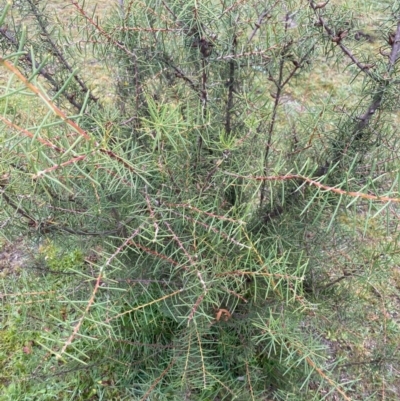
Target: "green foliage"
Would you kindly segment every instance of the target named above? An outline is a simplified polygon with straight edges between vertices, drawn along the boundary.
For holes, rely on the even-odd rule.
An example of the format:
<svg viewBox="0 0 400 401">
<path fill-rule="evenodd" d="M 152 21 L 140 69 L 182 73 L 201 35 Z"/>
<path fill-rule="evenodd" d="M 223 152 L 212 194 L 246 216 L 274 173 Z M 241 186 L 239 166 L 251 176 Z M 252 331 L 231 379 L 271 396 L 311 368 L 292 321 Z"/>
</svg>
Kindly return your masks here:
<svg viewBox="0 0 400 401">
<path fill-rule="evenodd" d="M 372 399 L 386 382 L 385 394 L 396 394 L 396 374 L 390 369 L 398 360 L 398 326 L 394 312 L 398 297 L 397 255 L 398 149 L 395 131 L 399 101 L 397 91 L 400 30 L 395 12 L 379 2 L 370 8 L 385 19 L 378 32 L 373 32 L 362 6 L 301 1 L 169 1 L 149 0 L 142 3 L 123 1 L 98 20 L 85 4 L 71 1 L 68 9 L 69 27 L 60 17 L 55 24 L 51 6 L 28 0 L 12 9 L 5 8 L 0 36 L 2 48 L 1 147 L 0 182 L 3 236 L 10 240 L 21 234 L 40 243 L 37 253 L 17 269 L 9 266 L 3 280 L 5 302 L 2 352 L 12 373 L 1 379 L 5 399 L 66 400 L 122 399 L 147 400 L 267 400 Z"/>
</svg>

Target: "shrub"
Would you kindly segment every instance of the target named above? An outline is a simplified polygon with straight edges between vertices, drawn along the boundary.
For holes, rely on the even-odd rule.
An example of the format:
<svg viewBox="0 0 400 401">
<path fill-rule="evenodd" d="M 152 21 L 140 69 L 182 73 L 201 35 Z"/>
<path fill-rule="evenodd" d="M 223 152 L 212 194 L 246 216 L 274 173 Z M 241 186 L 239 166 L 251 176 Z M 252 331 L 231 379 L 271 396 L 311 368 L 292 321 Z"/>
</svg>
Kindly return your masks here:
<svg viewBox="0 0 400 401">
<path fill-rule="evenodd" d="M 340 367 L 347 356 L 336 351 L 324 328 L 340 314 L 365 296 L 373 304 L 371 295 L 388 275 L 396 253 L 395 206 L 397 199 L 397 144 L 394 129 L 398 104 L 397 84 L 400 25 L 395 26 L 398 10 L 373 9 L 375 14 L 388 16 L 377 32 L 367 36 L 369 26 L 360 9 L 310 1 L 228 2 L 167 1 L 123 2 L 101 21 L 82 4 L 71 0 L 68 9 L 75 14 L 70 33 L 64 20 L 54 24 L 49 8 L 28 0 L 14 10 L 4 6 L 0 31 L 4 53 L 0 63 L 5 74 L 0 118 L 3 124 L 1 195 L 5 218 L 2 225 L 5 235 L 22 234 L 52 241 L 56 248 L 45 248 L 51 272 L 73 273 L 57 283 L 56 314 L 45 316 L 37 352 L 43 351 L 42 373 L 31 372 L 32 377 L 52 379 L 51 390 L 60 399 L 216 400 L 229 399 L 317 399 L 335 397 L 350 400 L 353 392 L 358 395 L 355 375 L 346 375 Z M 385 345 L 370 360 L 386 361 L 391 335 L 386 329 Z M 368 243 L 373 221 L 379 226 L 383 237 Z M 68 256 L 58 257 L 58 247 L 64 247 Z M 364 399 L 377 389 L 367 387 Z M 68 372 L 66 383 L 58 378 Z"/>
</svg>

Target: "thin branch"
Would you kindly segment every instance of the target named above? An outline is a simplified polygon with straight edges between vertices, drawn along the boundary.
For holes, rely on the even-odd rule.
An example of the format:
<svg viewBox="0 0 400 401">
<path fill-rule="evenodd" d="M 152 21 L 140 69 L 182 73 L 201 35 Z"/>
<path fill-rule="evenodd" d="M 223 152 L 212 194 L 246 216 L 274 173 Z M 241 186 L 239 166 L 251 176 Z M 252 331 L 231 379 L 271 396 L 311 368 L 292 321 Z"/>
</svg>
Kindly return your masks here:
<svg viewBox="0 0 400 401">
<path fill-rule="evenodd" d="M 47 43 L 50 45 L 52 53 L 69 72 L 73 74 L 73 69 L 55 43 L 48 32 L 46 24 L 43 20 L 43 15 L 38 9 L 35 3 L 31 0 L 27 0 L 36 19 L 43 35 L 46 39 Z M 92 95 L 86 85 L 80 77 L 76 74 L 74 74 L 74 79 L 82 89 L 84 93 L 89 93 L 89 98 L 93 101 L 97 102 L 99 99 Z M 71 95 L 68 99 L 73 101 L 73 97 Z M 82 105 L 78 108 L 81 109 Z M 76 107 L 79 106 L 74 104 Z"/>
<path fill-rule="evenodd" d="M 328 34 L 331 40 L 339 46 L 343 53 L 347 55 L 350 59 L 359 69 L 370 77 L 370 78 L 376 80 L 372 74 L 366 66 L 359 61 L 350 50 L 344 45 L 343 45 L 342 41 L 347 34 L 347 31 L 338 32 L 338 35 L 336 35 L 332 28 L 329 27 L 329 26 L 318 10 L 322 8 L 317 6 L 319 5 L 314 3 L 314 0 L 309 0 L 310 7 L 312 8 L 318 20 L 319 25 L 323 27 Z"/>
<path fill-rule="evenodd" d="M 45 67 L 36 72 L 40 75 L 43 76 L 52 87 L 52 90 L 57 93 L 61 88 L 60 84 L 56 82 L 56 81 L 50 73 L 48 69 Z M 8 30 L 7 28 L 1 27 L 0 30 L 0 34 L 8 41 L 18 50 L 18 43 L 15 37 L 15 33 Z M 21 56 L 21 58 L 32 70 L 37 70 L 38 65 L 40 65 L 40 60 L 34 63 L 29 53 Z M 82 104 L 76 102 L 74 94 L 69 94 L 66 90 L 62 94 L 73 106 L 79 110 L 83 109 L 82 108 Z M 92 100 L 98 100 L 94 96 Z"/>
<path fill-rule="evenodd" d="M 393 40 L 391 51 L 389 58 L 389 64 L 388 73 L 391 73 L 400 55 L 400 22 L 399 20 L 397 27 Z"/>
<path fill-rule="evenodd" d="M 116 40 L 112 38 L 112 36 L 106 31 L 92 18 L 87 15 L 85 11 L 79 4 L 77 1 L 71 0 L 71 4 L 76 7 L 78 11 L 84 18 L 86 20 L 103 36 L 106 38 L 109 43 L 111 43 L 131 57 L 135 59 L 137 59 L 137 58 L 136 54 L 130 51 L 123 43 Z"/>
<path fill-rule="evenodd" d="M 172 203 L 164 202 L 166 203 L 162 203 L 167 206 L 176 208 L 179 207 L 185 208 L 190 210 L 195 211 L 201 214 L 204 214 L 210 217 L 218 219 L 224 221 L 228 221 L 233 223 L 244 224 L 245 224 L 245 222 L 241 220 L 236 220 L 229 217 L 224 216 L 202 210 L 196 207 L 189 204 L 183 203 Z"/>
<path fill-rule="evenodd" d="M 281 0 L 276 0 L 276 1 L 269 9 L 262 12 L 258 18 L 257 22 L 254 23 L 255 27 L 250 35 L 246 44 L 246 46 L 250 43 L 256 34 L 259 29 L 260 29 L 264 19 L 268 19 L 267 20 L 271 17 L 270 14 L 270 13 L 280 1 Z"/>
<path fill-rule="evenodd" d="M 268 166 L 268 160 L 271 147 L 272 143 L 272 139 L 273 133 L 275 126 L 279 103 L 280 103 L 283 87 L 284 80 L 283 73 L 285 62 L 286 62 L 285 57 L 293 43 L 294 42 L 290 41 L 283 44 L 281 51 L 278 70 L 278 77 L 276 80 L 271 76 L 272 79 L 275 84 L 277 92 L 276 91 L 272 114 L 269 124 L 268 123 L 267 142 L 265 148 L 263 164 L 264 174 L 267 174 Z M 263 182 L 260 189 L 260 207 L 262 207 L 264 196 L 266 183 Z M 289 14 L 286 14 L 285 25 L 285 35 L 287 32 L 288 26 Z M 289 82 L 286 79 L 285 83 Z M 297 69 L 297 65 L 295 68 Z"/>
<path fill-rule="evenodd" d="M 82 136 L 87 140 L 91 140 L 91 138 L 86 132 L 73 121 L 68 118 L 64 112 L 59 109 L 49 97 L 49 96 L 28 80 L 13 64 L 6 60 L 0 57 L 0 64 L 2 65 L 16 76 L 28 89 L 34 93 L 43 100 L 46 105 L 58 116 L 69 125 L 78 133 Z"/>
<path fill-rule="evenodd" d="M 76 132 L 86 140 L 92 142 L 99 152 L 105 154 L 123 165 L 132 172 L 136 173 L 136 169 L 128 162 L 112 151 L 100 146 L 98 142 L 93 140 L 91 136 L 77 124 L 72 120 L 59 108 L 55 104 L 49 97 L 49 96 L 31 82 L 10 62 L 0 57 L 0 64 L 7 68 L 11 72 L 16 75 L 21 82 L 30 90 L 43 100 L 46 105 L 59 117 Z M 47 145 L 56 149 L 58 148 L 48 142 Z M 22 129 L 22 130 L 26 135 L 30 136 L 27 131 Z M 1 118 L 6 123 L 10 125 L 5 118 Z M 14 126 L 12 122 L 10 126 Z"/>
<path fill-rule="evenodd" d="M 67 150 L 62 148 L 61 148 L 46 140 L 35 135 L 29 131 L 23 128 L 12 122 L 6 118 L 0 115 L 0 120 L 4 122 L 5 124 L 11 128 L 16 130 L 22 133 L 27 137 L 31 138 L 31 139 L 35 138 L 38 142 L 42 143 L 43 145 L 52 149 L 59 153 L 63 153 Z"/>
<path fill-rule="evenodd" d="M 227 103 L 226 109 L 225 130 L 226 135 L 230 137 L 232 128 L 231 125 L 231 117 L 232 111 L 234 104 L 234 95 L 235 73 L 235 62 L 232 58 L 228 63 L 229 67 L 229 76 L 227 84 L 228 88 Z M 235 34 L 232 41 L 232 47 L 233 55 L 236 53 L 237 39 Z"/>
<path fill-rule="evenodd" d="M 59 353 L 56 353 L 57 359 L 60 359 L 67 349 L 69 345 L 71 345 L 73 341 L 78 334 L 81 326 L 89 311 L 94 303 L 97 293 L 102 283 L 103 271 L 110 266 L 111 262 L 128 246 L 131 240 L 139 234 L 141 227 L 138 227 L 132 234 L 131 236 L 124 241 L 122 245 L 118 247 L 114 253 L 112 254 L 101 268 L 96 280 L 95 285 L 90 298 L 82 315 L 75 326 L 72 333 L 69 337 L 65 342 L 62 348 Z M 105 322 L 108 323 L 108 321 Z"/>
<path fill-rule="evenodd" d="M 143 401 L 148 400 L 148 396 L 149 396 L 156 386 L 160 381 L 168 372 L 173 366 L 174 365 L 176 361 L 174 357 L 170 363 L 164 370 L 160 375 L 161 376 L 157 377 L 153 384 L 152 384 L 148 390 L 141 399 L 140 401 Z"/>
<path fill-rule="evenodd" d="M 347 191 L 337 188 L 328 186 L 304 176 L 294 174 L 290 174 L 282 176 L 244 176 L 227 172 L 223 172 L 227 175 L 245 179 L 260 181 L 277 181 L 296 180 L 300 180 L 304 181 L 325 191 L 331 192 L 340 195 L 350 196 L 350 197 L 366 199 L 381 202 L 391 202 L 400 203 L 400 198 L 394 198 L 386 196 L 369 195 L 361 192 Z"/>
<path fill-rule="evenodd" d="M 74 164 L 80 161 L 82 161 L 86 159 L 87 155 L 83 155 L 75 157 L 74 157 L 67 161 L 59 164 L 57 164 L 44 170 L 39 171 L 31 177 L 35 180 L 49 173 L 58 169 L 61 168 L 65 167 L 71 164 Z"/>
<path fill-rule="evenodd" d="M 212 226 L 207 224 L 188 216 L 175 211 L 171 210 L 171 213 L 175 214 L 181 217 L 186 220 L 191 222 L 196 225 L 199 225 L 219 235 L 223 238 L 243 248 L 247 248 L 249 249 L 250 247 L 242 243 L 241 243 L 235 239 L 230 237 L 225 233 L 217 229 Z"/>
<path fill-rule="evenodd" d="M 5 200 L 16 212 L 30 221 L 30 224 L 36 227 L 38 223 L 37 222 L 34 218 L 30 216 L 27 212 L 20 207 L 15 204 L 8 196 L 3 188 L 0 188 L 1 194 L 2 196 Z"/>
<path fill-rule="evenodd" d="M 361 131 L 368 125 L 372 117 L 381 106 L 384 98 L 384 94 L 386 89 L 390 82 L 389 83 L 389 79 L 385 79 L 379 89 L 376 93 L 374 97 L 372 102 L 364 114 L 357 118 L 359 121 L 354 130 L 354 135 L 358 134 Z M 393 70 L 395 64 L 400 54 L 400 23 L 399 21 L 392 45 L 391 51 L 389 57 L 389 61 L 387 69 L 388 76 L 390 76 Z"/>
<path fill-rule="evenodd" d="M 163 296 L 157 299 L 153 299 L 153 300 L 145 304 L 142 304 L 134 308 L 130 309 L 118 314 L 111 317 L 105 320 L 105 323 L 109 323 L 112 320 L 114 320 L 120 317 L 138 310 L 140 310 L 156 303 L 158 303 L 174 296 L 184 291 L 183 289 L 179 289 L 169 294 Z"/>
</svg>

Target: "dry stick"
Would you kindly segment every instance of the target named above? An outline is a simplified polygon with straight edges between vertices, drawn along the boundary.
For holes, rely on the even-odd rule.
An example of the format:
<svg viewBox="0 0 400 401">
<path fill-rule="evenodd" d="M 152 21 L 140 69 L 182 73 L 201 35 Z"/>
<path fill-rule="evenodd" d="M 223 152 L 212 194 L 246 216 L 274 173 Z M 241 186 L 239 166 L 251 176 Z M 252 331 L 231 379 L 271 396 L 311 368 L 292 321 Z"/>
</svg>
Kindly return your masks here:
<svg viewBox="0 0 400 401">
<path fill-rule="evenodd" d="M 221 18 L 224 14 L 228 13 L 240 5 L 240 3 L 246 2 L 248 0 L 240 0 L 236 2 L 229 7 L 225 9 L 222 13 L 219 18 Z"/>
<path fill-rule="evenodd" d="M 145 188 L 145 197 L 148 209 L 150 214 L 150 218 L 153 220 L 153 225 L 155 229 L 154 240 L 156 240 L 159 230 L 159 226 L 157 222 L 157 220 L 155 216 L 155 213 L 151 205 L 151 203 L 147 190 L 147 185 Z"/>
<path fill-rule="evenodd" d="M 44 299 L 43 298 L 36 300 L 32 301 L 18 302 L 13 303 L 13 305 L 30 305 L 39 303 L 43 303 L 49 301 L 53 301 L 54 299 L 55 298 Z M 56 299 L 60 299 L 64 298 L 61 296 L 56 297 Z"/>
<path fill-rule="evenodd" d="M 203 118 L 206 119 L 207 111 L 208 96 L 207 89 L 207 80 L 208 78 L 206 70 L 208 64 L 206 60 L 206 56 L 202 55 L 201 61 L 202 75 L 202 81 L 201 98 L 203 105 Z"/>
<path fill-rule="evenodd" d="M 124 25 L 126 25 L 128 20 L 128 16 L 131 15 L 132 15 L 131 12 L 132 7 L 137 4 L 137 0 L 130 0 L 128 3 L 128 5 L 124 13 Z"/>
<path fill-rule="evenodd" d="M 98 367 L 100 363 L 96 362 L 93 362 L 95 363 L 85 365 L 81 365 L 70 369 L 61 370 L 56 373 L 51 374 L 50 376 L 48 372 L 47 371 L 45 375 L 37 375 L 39 374 L 34 373 L 27 377 L 20 380 L 28 381 L 27 380 L 33 381 L 31 380 L 33 379 L 43 379 L 47 381 L 51 378 L 60 376 L 65 375 L 72 372 L 76 372 L 82 370 L 86 370 L 91 369 L 94 367 Z M 51 355 L 48 353 L 42 359 L 35 370 L 35 372 L 37 371 L 44 361 L 46 359 Z"/>
<path fill-rule="evenodd" d="M 178 19 L 178 17 L 171 9 L 166 3 L 164 0 L 162 0 L 162 3 L 163 5 L 172 16 L 174 17 L 175 21 L 179 20 Z"/>
<path fill-rule="evenodd" d="M 133 241 L 131 241 L 130 244 L 133 245 L 138 248 L 141 249 L 147 253 L 166 261 L 170 263 L 174 266 L 178 266 L 179 264 L 178 262 L 170 258 L 165 255 L 153 250 L 152 249 Z M 188 270 L 189 269 L 185 266 L 181 266 L 184 270 Z"/>
<path fill-rule="evenodd" d="M 253 390 L 251 383 L 250 371 L 249 370 L 248 362 L 246 360 L 245 364 L 246 368 L 246 372 L 247 380 L 249 387 L 251 395 L 252 401 L 255 401 Z"/>
<path fill-rule="evenodd" d="M 391 73 L 399 57 L 400 47 L 400 22 L 399 20 L 397 27 L 392 46 L 392 49 L 389 58 L 389 67 L 388 72 Z"/>
<path fill-rule="evenodd" d="M 380 107 L 383 101 L 384 94 L 385 90 L 389 83 L 389 78 L 386 77 L 380 88 L 375 95 L 371 104 L 363 115 L 357 118 L 360 120 L 355 129 L 353 134 L 357 134 L 361 131 L 367 126 L 369 122 L 372 117 Z M 394 66 L 396 62 L 399 57 L 400 51 L 400 22 L 399 20 L 397 27 L 394 40 L 391 51 L 389 57 L 389 61 L 387 69 L 387 73 L 388 77 L 390 76 L 393 70 Z"/>
<path fill-rule="evenodd" d="M 24 217 L 28 219 L 32 225 L 37 226 L 38 222 L 32 217 L 24 210 L 13 202 L 6 194 L 4 189 L 2 188 L 0 188 L 0 192 L 4 199 L 5 199 L 6 203 L 10 205 L 17 213 Z"/>
<path fill-rule="evenodd" d="M 374 364 L 381 364 L 384 362 L 395 362 L 400 363 L 399 359 L 397 358 L 383 358 L 382 357 L 368 361 L 364 361 L 351 363 L 342 364 L 338 364 L 333 368 L 335 369 L 352 366 L 356 366 Z"/>
<path fill-rule="evenodd" d="M 202 367 L 203 378 L 204 388 L 208 387 L 207 386 L 206 375 L 206 370 L 204 362 L 204 357 L 203 352 L 201 339 L 199 331 L 197 329 L 197 325 L 196 327 L 196 333 L 199 346 L 200 355 Z"/>
<path fill-rule="evenodd" d="M 202 89 L 180 69 L 171 63 L 171 61 L 165 58 L 163 60 L 165 64 L 172 68 L 175 72 L 176 77 L 182 79 L 187 82 L 192 89 L 196 92 L 197 92 L 200 98 L 202 98 L 203 94 L 202 93 Z"/>
<path fill-rule="evenodd" d="M 138 32 L 147 32 L 151 33 L 166 32 L 174 32 L 178 33 L 182 31 L 182 28 L 155 28 L 131 27 L 121 27 L 117 29 L 125 32 L 129 31 Z"/>
<path fill-rule="evenodd" d="M 172 229 L 170 225 L 167 221 L 163 221 L 163 222 L 167 227 L 168 230 L 172 235 L 174 239 L 177 243 L 179 247 L 184 253 L 188 259 L 191 265 L 194 266 L 195 264 L 194 260 L 193 259 L 189 253 L 186 250 L 182 243 L 179 239 L 175 233 Z"/>
<path fill-rule="evenodd" d="M 32 176 L 32 179 L 36 179 L 44 175 L 61 167 L 64 167 L 68 165 L 76 163 L 85 159 L 86 159 L 87 155 L 82 155 L 72 158 L 65 162 L 55 165 L 44 170 L 39 171 L 38 173 Z"/>
<path fill-rule="evenodd" d="M 239 58 L 253 56 L 262 56 L 271 50 L 272 50 L 278 47 L 278 45 L 274 45 L 264 50 L 246 52 L 238 53 L 235 55 L 230 54 L 216 57 L 215 60 L 237 59 Z"/>
<path fill-rule="evenodd" d="M 172 343 L 164 345 L 157 343 L 148 343 L 136 342 L 115 338 L 109 338 L 110 341 L 136 346 L 137 346 L 160 349 L 169 349 L 174 348 L 175 345 Z M 99 336 L 94 338 L 99 338 L 100 340 Z"/>
<path fill-rule="evenodd" d="M 248 303 L 248 300 L 241 295 L 232 290 L 231 290 L 228 288 L 224 286 L 222 288 L 226 291 L 233 295 L 245 303 Z"/>
<path fill-rule="evenodd" d="M 188 318 L 188 325 L 193 318 L 196 312 L 198 308 L 203 300 L 205 295 L 206 295 L 206 292 L 204 292 L 204 293 L 200 295 L 193 306 Z"/>
<path fill-rule="evenodd" d="M 0 293 L 0 299 L 2 299 L 5 297 L 11 297 L 28 296 L 37 295 L 52 294 L 56 292 L 57 291 L 42 291 L 40 292 L 36 292 L 18 293 Z"/>
<path fill-rule="evenodd" d="M 237 270 L 235 271 L 225 272 L 216 274 L 216 277 L 233 276 L 237 276 L 235 275 L 242 276 L 258 276 L 275 277 L 279 279 L 283 279 L 297 281 L 303 281 L 303 277 L 288 275 L 276 273 L 270 273 L 264 272 L 266 273 L 255 271 L 245 271 Z"/>
<path fill-rule="evenodd" d="M 102 231 L 96 232 L 86 231 L 74 229 L 70 228 L 66 226 L 58 225 L 54 223 L 50 222 L 47 221 L 44 227 L 44 230 L 50 230 L 55 229 L 55 230 L 67 232 L 74 235 L 87 236 L 108 236 L 121 233 L 122 228 L 123 230 L 123 226 L 122 224 L 118 224 L 116 228 L 109 230 Z"/>
</svg>

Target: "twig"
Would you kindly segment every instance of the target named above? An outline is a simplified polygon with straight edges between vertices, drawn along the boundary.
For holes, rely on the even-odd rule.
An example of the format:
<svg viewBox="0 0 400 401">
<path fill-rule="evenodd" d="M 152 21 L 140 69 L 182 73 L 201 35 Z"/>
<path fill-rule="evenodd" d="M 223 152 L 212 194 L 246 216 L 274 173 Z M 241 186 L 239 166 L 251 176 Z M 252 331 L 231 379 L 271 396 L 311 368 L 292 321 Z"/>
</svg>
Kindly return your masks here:
<svg viewBox="0 0 400 401">
<path fill-rule="evenodd" d="M 246 44 L 246 46 L 250 43 L 256 34 L 259 29 L 261 28 L 261 25 L 266 17 L 267 19 L 271 18 L 269 14 L 280 1 L 281 0 L 277 0 L 269 9 L 262 12 L 259 17 L 256 23 L 254 23 L 255 27 L 250 35 L 248 40 Z"/>
<path fill-rule="evenodd" d="M 361 63 L 347 47 L 343 45 L 342 40 L 345 36 L 345 33 L 343 32 L 337 36 L 333 30 L 329 27 L 327 23 L 317 10 L 319 10 L 321 7 L 314 3 L 314 0 L 309 0 L 310 7 L 312 8 L 317 18 L 319 23 L 325 30 L 328 34 L 332 41 L 338 45 L 343 52 L 343 53 L 347 55 L 350 59 L 360 70 L 366 74 L 372 79 L 374 79 L 373 75 L 365 65 Z"/>
<path fill-rule="evenodd" d="M 202 295 L 199 296 L 193 307 L 188 319 L 188 323 L 191 321 L 198 307 L 202 301 L 205 295 L 207 294 L 208 290 L 206 283 L 203 278 L 202 275 L 198 269 L 196 268 L 195 272 L 202 286 L 204 291 Z M 172 229 L 170 225 L 167 221 L 163 221 L 163 222 L 167 227 L 168 230 L 172 235 L 174 239 L 177 243 L 179 247 L 184 253 L 193 267 L 195 267 L 195 263 L 192 257 L 187 251 L 178 237 Z"/>
<path fill-rule="evenodd" d="M 246 245 L 241 243 L 235 239 L 228 236 L 226 233 L 222 232 L 215 228 L 205 223 L 188 216 L 175 211 L 171 210 L 171 213 L 175 214 L 185 219 L 186 220 L 193 222 L 195 225 L 199 225 L 207 229 L 208 230 L 212 231 L 217 234 L 229 241 L 243 248 L 247 248 L 249 249 L 250 247 Z"/>
<path fill-rule="evenodd" d="M 54 54 L 63 66 L 71 73 L 73 73 L 73 69 L 55 43 L 48 32 L 45 22 L 43 20 L 43 14 L 41 14 L 36 5 L 32 0 L 27 0 L 36 19 L 37 20 L 43 35 L 44 35 L 51 48 L 53 56 Z M 85 93 L 89 93 L 89 98 L 93 101 L 97 102 L 99 99 L 92 95 L 83 80 L 79 78 L 78 74 L 74 74 L 74 79 Z M 69 95 L 68 100 L 73 101 L 73 97 Z M 75 106 L 81 109 L 82 105 L 74 104 Z"/>
<path fill-rule="evenodd" d="M 117 47 L 131 57 L 135 59 L 137 59 L 137 58 L 136 54 L 132 52 L 121 42 L 117 41 L 111 37 L 111 35 L 106 31 L 92 18 L 88 16 L 84 10 L 79 4 L 77 1 L 71 0 L 71 4 L 76 7 L 77 10 L 99 33 L 107 39 L 107 41 Z"/>
<path fill-rule="evenodd" d="M 65 342 L 62 348 L 59 353 L 56 353 L 57 359 L 61 358 L 66 351 L 69 345 L 71 345 L 74 339 L 77 335 L 84 320 L 90 309 L 94 303 L 97 292 L 99 289 L 102 282 L 103 272 L 111 263 L 115 258 L 119 254 L 127 247 L 132 239 L 139 234 L 141 227 L 140 225 L 132 234 L 131 236 L 124 241 L 122 245 L 118 247 L 114 253 L 109 257 L 105 263 L 101 268 L 96 280 L 95 285 L 90 298 L 82 315 L 75 326 L 73 332 Z"/>
<path fill-rule="evenodd" d="M 341 189 L 328 186 L 304 176 L 294 174 L 290 174 L 282 176 L 244 176 L 227 172 L 224 172 L 225 174 L 236 177 L 246 179 L 260 181 L 274 181 L 297 180 L 302 180 L 325 191 L 332 192 L 337 194 L 342 195 L 358 198 L 373 200 L 381 202 L 393 202 L 400 203 L 400 198 L 393 198 L 385 196 L 379 196 L 366 194 L 361 192 L 347 191 Z"/>
<path fill-rule="evenodd" d="M 133 312 L 144 308 L 159 302 L 164 301 L 164 300 L 174 296 L 184 291 L 183 289 L 179 289 L 169 294 L 163 296 L 157 299 L 153 299 L 153 300 L 145 304 L 140 305 L 134 308 L 130 309 L 106 319 L 105 322 L 108 323 L 112 320 L 116 319 L 120 317 Z"/>
<path fill-rule="evenodd" d="M 227 84 L 228 88 L 227 103 L 226 109 L 225 130 L 226 135 L 230 137 L 232 128 L 231 125 L 231 118 L 232 110 L 234 105 L 233 96 L 234 92 L 235 74 L 235 61 L 232 59 L 228 61 L 229 67 L 229 76 Z M 236 34 L 234 34 L 232 41 L 232 46 L 233 56 L 236 52 L 237 41 Z"/>
<path fill-rule="evenodd" d="M 289 41 L 283 45 L 281 52 L 281 56 L 279 62 L 278 76 L 277 81 L 271 76 L 276 87 L 277 92 L 276 93 L 273 108 L 272 115 L 270 121 L 268 125 L 267 142 L 265 148 L 264 158 L 263 163 L 264 169 L 264 173 L 267 174 L 267 164 L 270 150 L 272 142 L 272 138 L 275 125 L 278 108 L 280 102 L 281 96 L 283 89 L 283 72 L 284 66 L 286 61 L 284 56 L 289 50 L 293 42 Z M 260 207 L 262 207 L 264 196 L 266 182 L 263 182 L 260 189 Z M 285 27 L 285 35 L 288 28 L 288 24 L 289 14 L 286 14 Z"/>
<path fill-rule="evenodd" d="M 5 200 L 16 212 L 30 221 L 30 225 L 31 224 L 36 227 L 38 223 L 34 218 L 30 216 L 27 212 L 20 207 L 15 204 L 6 194 L 4 189 L 2 187 L 0 190 L 2 192 L 0 192 L 2 196 Z"/>
<path fill-rule="evenodd" d="M 175 357 L 171 362 L 164 370 L 161 374 L 154 382 L 150 387 L 148 390 L 141 399 L 140 401 L 144 401 L 148 399 L 147 397 L 149 396 L 155 387 L 159 382 L 167 373 L 172 367 L 175 363 Z"/>
<path fill-rule="evenodd" d="M 48 71 L 45 67 L 37 71 L 39 75 L 43 76 L 52 86 L 52 90 L 57 93 L 61 88 L 60 84 L 56 82 L 56 81 Z M 0 30 L 0 34 L 18 50 L 18 43 L 15 37 L 14 32 L 10 31 L 6 28 L 2 27 Z M 34 62 L 29 54 L 25 54 L 20 57 L 28 66 L 34 70 L 37 70 L 37 66 L 40 65 L 40 61 Z M 74 94 L 70 94 L 66 91 L 61 94 L 78 110 L 82 110 L 82 104 L 76 102 Z M 94 96 L 90 95 L 91 100 L 98 100 Z M 74 74 L 74 79 L 76 78 L 76 74 Z"/>
</svg>

